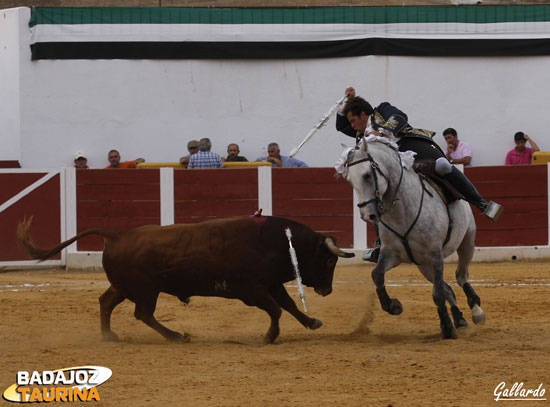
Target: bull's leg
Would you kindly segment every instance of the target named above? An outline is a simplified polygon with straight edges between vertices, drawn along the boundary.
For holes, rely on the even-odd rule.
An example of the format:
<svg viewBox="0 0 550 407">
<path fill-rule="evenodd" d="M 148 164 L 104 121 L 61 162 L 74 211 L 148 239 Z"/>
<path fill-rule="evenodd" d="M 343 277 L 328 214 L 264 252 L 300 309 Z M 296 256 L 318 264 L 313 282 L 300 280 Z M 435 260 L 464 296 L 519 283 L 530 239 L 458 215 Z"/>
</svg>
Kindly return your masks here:
<svg viewBox="0 0 550 407">
<path fill-rule="evenodd" d="M 400 315 L 403 311 L 403 307 L 399 300 L 394 298 L 390 298 L 385 287 L 385 272 L 398 264 L 397 261 L 392 261 L 388 256 L 382 247 L 379 260 L 376 266 L 373 270 L 371 274 L 382 309 L 392 315 Z"/>
<path fill-rule="evenodd" d="M 456 279 L 458 283 L 463 289 L 467 298 L 468 304 L 472 311 L 472 318 L 475 324 L 484 324 L 486 319 L 484 312 L 481 307 L 481 302 L 480 298 L 472 287 L 469 282 L 469 265 L 473 257 L 475 246 L 475 230 L 472 232 L 468 232 L 463 241 L 457 250 L 458 258 L 458 265 L 456 271 Z"/>
<path fill-rule="evenodd" d="M 183 335 L 177 332 L 171 330 L 165 327 L 156 320 L 153 315 L 155 310 L 159 292 L 151 292 L 146 294 L 142 293 L 136 297 L 136 305 L 134 314 L 136 319 L 140 320 L 163 336 L 167 339 L 173 341 L 178 341 L 187 342 L 190 340 L 190 336 L 186 334 Z"/>
<path fill-rule="evenodd" d="M 282 313 L 281 308 L 277 302 L 267 290 L 265 287 L 253 287 L 254 297 L 242 300 L 248 305 L 253 305 L 267 312 L 271 319 L 271 324 L 264 338 L 264 343 L 273 343 L 280 333 L 279 320 Z"/>
<path fill-rule="evenodd" d="M 310 317 L 300 311 L 291 297 L 290 297 L 283 284 L 281 284 L 269 291 L 273 297 L 284 310 L 288 312 L 293 316 L 305 327 L 313 330 L 321 327 L 322 323 L 320 320 Z"/>
<path fill-rule="evenodd" d="M 447 297 L 443 272 L 444 268 L 443 263 L 443 258 L 437 255 L 433 265 L 433 274 L 434 278 L 433 285 L 433 290 L 432 294 L 435 305 L 436 303 L 438 314 L 440 319 L 441 333 L 443 339 L 456 339 L 456 332 L 448 313 L 446 302 Z"/>
<path fill-rule="evenodd" d="M 125 296 L 123 295 L 111 285 L 99 298 L 100 307 L 100 311 L 101 329 L 103 340 L 110 341 L 118 341 L 119 339 L 117 335 L 111 330 L 110 324 L 110 320 L 113 309 L 125 299 Z"/>
</svg>

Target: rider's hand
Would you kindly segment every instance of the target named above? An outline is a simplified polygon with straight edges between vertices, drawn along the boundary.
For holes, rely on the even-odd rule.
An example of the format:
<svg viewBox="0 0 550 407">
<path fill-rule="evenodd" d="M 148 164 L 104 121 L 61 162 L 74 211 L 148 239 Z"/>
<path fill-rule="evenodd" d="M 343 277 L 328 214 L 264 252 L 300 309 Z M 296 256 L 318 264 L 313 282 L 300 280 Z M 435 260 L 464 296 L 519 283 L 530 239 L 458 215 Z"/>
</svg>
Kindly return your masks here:
<svg viewBox="0 0 550 407">
<path fill-rule="evenodd" d="M 353 87 L 349 87 L 345 90 L 345 94 L 347 99 L 351 99 L 355 97 L 355 89 Z"/>
</svg>

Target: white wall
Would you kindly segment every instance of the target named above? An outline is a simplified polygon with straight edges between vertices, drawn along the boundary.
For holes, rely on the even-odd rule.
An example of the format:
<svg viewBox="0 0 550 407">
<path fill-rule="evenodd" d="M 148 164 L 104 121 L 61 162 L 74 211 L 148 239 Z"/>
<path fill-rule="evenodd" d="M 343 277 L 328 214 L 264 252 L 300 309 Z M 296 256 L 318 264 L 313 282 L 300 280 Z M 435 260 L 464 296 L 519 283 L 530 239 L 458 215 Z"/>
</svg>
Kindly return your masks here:
<svg viewBox="0 0 550 407">
<path fill-rule="evenodd" d="M 459 138 L 474 145 L 474 165 L 498 165 L 503 163 L 506 152 L 514 146 L 513 135 L 518 129 L 528 133 L 543 150 L 550 150 L 545 118 L 548 107 L 550 57 L 484 58 L 433 58 L 376 56 L 335 59 L 300 60 L 176 60 L 82 60 L 30 61 L 29 34 L 19 37 L 21 56 L 20 77 L 15 73 L 17 53 L 13 49 L 0 51 L 1 73 L 6 70 L 12 80 L 1 85 L 0 90 L 10 96 L 0 100 L 0 140 L 7 150 L 1 150 L 6 159 L 19 159 L 19 151 L 10 134 L 20 132 L 22 165 L 26 167 L 58 167 L 72 164 L 74 152 L 82 150 L 88 153 L 90 167 L 99 168 L 107 165 L 106 154 L 112 148 L 119 148 L 123 160 L 143 156 L 148 161 L 176 161 L 185 153 L 187 140 L 211 137 L 214 151 L 224 155 L 228 142 L 239 142 L 242 155 L 254 160 L 268 142 L 278 141 L 284 155 L 298 144 L 319 119 L 343 94 L 345 87 L 352 85 L 373 104 L 387 100 L 407 112 L 411 125 L 437 131 L 436 141 L 443 146 L 442 130 L 447 127 L 457 128 Z M 333 119 L 296 156 L 312 166 L 331 166 L 340 154 L 340 143 L 353 144 L 353 140 L 336 132 Z M 21 103 L 21 131 L 11 118 L 17 110 L 17 80 L 19 84 Z M 20 29 L 28 33 L 28 9 L 18 9 Z M 12 22 L 1 19 L 0 32 L 15 36 Z"/>
<path fill-rule="evenodd" d="M 30 14 L 29 9 L 6 9 L 0 11 L 0 146 L 0 160 L 17 160 L 21 159 L 20 136 L 20 78 L 21 42 L 27 42 L 19 37 L 29 32 L 25 25 L 28 21 Z M 28 55 L 30 56 L 30 49 Z"/>
</svg>

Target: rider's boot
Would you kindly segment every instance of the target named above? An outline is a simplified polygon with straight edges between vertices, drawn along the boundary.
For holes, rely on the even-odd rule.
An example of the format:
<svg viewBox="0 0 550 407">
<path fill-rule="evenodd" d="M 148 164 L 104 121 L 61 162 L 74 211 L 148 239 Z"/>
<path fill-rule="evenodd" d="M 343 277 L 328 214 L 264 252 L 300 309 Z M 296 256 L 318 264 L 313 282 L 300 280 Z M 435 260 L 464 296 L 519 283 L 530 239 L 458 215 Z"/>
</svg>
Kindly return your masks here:
<svg viewBox="0 0 550 407">
<path fill-rule="evenodd" d="M 375 229 L 377 237 L 374 248 L 367 250 L 364 254 L 362 258 L 364 261 L 368 261 L 372 262 L 377 263 L 379 257 L 381 242 L 379 235 L 378 225 L 376 223 L 375 225 Z"/>
<path fill-rule="evenodd" d="M 380 249 L 380 241 L 378 238 L 375 243 L 375 247 L 366 251 L 363 256 L 362 258 L 364 261 L 368 261 L 372 262 L 377 263 L 379 257 Z"/>
<path fill-rule="evenodd" d="M 452 171 L 442 177 L 446 179 L 463 195 L 464 199 L 479 208 L 483 214 L 490 218 L 494 222 L 496 222 L 502 213 L 504 209 L 502 206 L 495 202 L 488 202 L 482 197 L 474 186 L 470 181 L 463 173 L 453 166 Z"/>
</svg>

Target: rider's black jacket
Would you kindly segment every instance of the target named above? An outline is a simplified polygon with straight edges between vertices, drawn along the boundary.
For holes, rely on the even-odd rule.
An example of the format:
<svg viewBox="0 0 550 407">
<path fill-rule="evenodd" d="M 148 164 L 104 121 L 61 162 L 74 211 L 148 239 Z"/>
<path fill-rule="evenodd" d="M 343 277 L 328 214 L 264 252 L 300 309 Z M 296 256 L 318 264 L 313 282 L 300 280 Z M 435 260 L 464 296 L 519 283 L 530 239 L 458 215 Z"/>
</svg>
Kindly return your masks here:
<svg viewBox="0 0 550 407">
<path fill-rule="evenodd" d="M 397 143 L 400 151 L 405 151 L 410 150 L 417 153 L 416 159 L 430 158 L 435 159 L 446 156 L 442 150 L 432 139 L 434 132 L 422 129 L 416 129 L 409 125 L 407 115 L 399 109 L 387 102 L 383 102 L 376 107 L 371 117 L 371 125 L 374 130 L 384 129 L 391 132 L 397 139 Z M 354 130 L 346 117 L 337 113 L 336 124 L 336 129 L 345 134 L 356 139 L 356 144 L 360 141 L 363 135 Z"/>
</svg>

